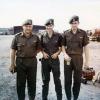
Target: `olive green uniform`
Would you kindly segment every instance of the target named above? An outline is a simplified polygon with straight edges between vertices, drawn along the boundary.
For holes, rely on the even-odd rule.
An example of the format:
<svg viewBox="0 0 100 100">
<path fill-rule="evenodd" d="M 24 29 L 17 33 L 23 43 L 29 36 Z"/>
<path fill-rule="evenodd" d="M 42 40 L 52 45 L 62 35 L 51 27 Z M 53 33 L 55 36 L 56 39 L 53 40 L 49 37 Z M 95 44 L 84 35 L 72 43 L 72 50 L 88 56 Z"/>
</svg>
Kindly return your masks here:
<svg viewBox="0 0 100 100">
<path fill-rule="evenodd" d="M 57 96 L 57 100 L 62 100 L 62 89 L 60 77 L 60 64 L 58 56 L 56 59 L 52 59 L 51 55 L 52 55 L 57 52 L 59 51 L 59 47 L 63 46 L 61 45 L 62 41 L 62 36 L 59 34 L 55 32 L 53 32 L 53 34 L 51 38 L 49 38 L 48 33 L 47 33 L 43 35 L 42 34 L 41 41 L 43 51 L 47 53 L 49 56 L 49 58 L 47 59 L 43 58 L 42 61 L 42 78 L 43 82 L 42 93 L 42 100 L 49 100 L 47 99 L 49 87 L 50 76 L 50 72 L 52 71 L 54 79 L 55 89 Z"/>
<path fill-rule="evenodd" d="M 64 64 L 64 68 L 65 84 L 65 89 L 66 95 L 68 100 L 71 100 L 71 94 L 72 78 L 72 74 L 73 76 L 73 90 L 74 100 L 77 100 L 79 94 L 81 82 L 81 77 L 83 62 L 83 55 L 82 57 L 83 51 L 83 47 L 87 45 L 89 42 L 86 32 L 80 29 L 78 29 L 76 33 L 77 34 L 73 34 L 72 30 L 68 30 L 64 32 L 63 37 L 63 47 L 64 45 L 66 49 L 66 53 L 71 57 L 71 61 L 70 65 L 67 65 L 65 61 Z"/>
<path fill-rule="evenodd" d="M 38 37 L 39 36 L 37 36 L 34 34 L 33 34 L 28 38 L 25 37 L 23 33 L 18 33 L 14 38 L 12 42 L 11 48 L 16 50 L 16 59 L 17 75 L 17 88 L 18 100 L 25 100 L 25 90 L 26 82 L 27 80 L 27 84 L 28 90 L 29 100 L 34 100 L 36 92 L 36 81 L 37 65 L 37 60 L 36 58 L 37 50 L 39 50 L 40 46 L 40 41 Z"/>
</svg>

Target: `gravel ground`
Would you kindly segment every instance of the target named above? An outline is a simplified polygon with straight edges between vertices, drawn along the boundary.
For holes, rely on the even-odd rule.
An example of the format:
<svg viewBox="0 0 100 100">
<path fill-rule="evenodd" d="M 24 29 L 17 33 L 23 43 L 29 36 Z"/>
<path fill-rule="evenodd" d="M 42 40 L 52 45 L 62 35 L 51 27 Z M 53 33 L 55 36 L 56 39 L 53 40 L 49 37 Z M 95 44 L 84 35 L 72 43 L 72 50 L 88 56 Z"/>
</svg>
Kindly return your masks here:
<svg viewBox="0 0 100 100">
<path fill-rule="evenodd" d="M 9 69 L 8 71 L 10 61 L 9 54 L 11 41 L 13 36 L 0 36 L 0 100 L 17 100 L 16 87 L 16 74 L 12 75 L 9 71 Z M 93 86 L 91 82 L 90 83 L 89 81 L 87 85 L 82 84 L 80 93 L 79 100 L 100 100 L 100 84 L 96 84 L 96 86 Z M 92 68 L 93 66 L 96 71 L 100 70 L 100 55 L 99 57 L 100 51 L 99 53 L 100 49 L 100 43 L 94 42 L 90 42 L 89 46 L 90 48 L 90 65 Z M 41 100 L 42 81 L 41 78 L 41 64 L 38 60 L 38 64 L 37 81 L 37 85 L 36 100 Z M 54 88 L 55 88 L 54 85 L 52 74 L 51 75 L 50 87 L 49 96 L 49 100 L 56 100 L 56 96 Z M 61 68 L 61 77 L 63 92 L 63 100 L 66 100 L 66 98 L 64 90 L 64 85 L 63 68 L 63 58 L 62 54 L 58 57 L 60 58 Z M 26 100 L 28 100 L 27 92 L 27 88 L 26 91 Z M 37 58 L 40 59 L 38 58 L 42 55 L 40 54 L 38 54 Z"/>
</svg>

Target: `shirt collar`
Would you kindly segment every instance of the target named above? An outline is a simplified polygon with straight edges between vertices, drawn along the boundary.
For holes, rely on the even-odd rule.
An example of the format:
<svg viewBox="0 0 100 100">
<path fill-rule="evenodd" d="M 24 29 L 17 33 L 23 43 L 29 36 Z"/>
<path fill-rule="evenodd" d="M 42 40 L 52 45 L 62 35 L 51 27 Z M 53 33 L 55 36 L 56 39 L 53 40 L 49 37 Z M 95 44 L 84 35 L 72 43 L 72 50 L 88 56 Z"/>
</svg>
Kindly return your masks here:
<svg viewBox="0 0 100 100">
<path fill-rule="evenodd" d="M 24 33 L 22 31 L 20 36 L 22 37 L 25 37 Z M 32 33 L 30 37 L 33 36 L 33 33 Z"/>
<path fill-rule="evenodd" d="M 53 31 L 52 37 L 55 36 L 55 32 Z M 46 36 L 49 37 L 47 32 L 46 31 Z"/>
<path fill-rule="evenodd" d="M 80 29 L 78 27 L 76 34 L 79 33 L 80 33 Z M 72 33 L 73 35 L 72 29 L 70 29 L 70 33 Z"/>
</svg>

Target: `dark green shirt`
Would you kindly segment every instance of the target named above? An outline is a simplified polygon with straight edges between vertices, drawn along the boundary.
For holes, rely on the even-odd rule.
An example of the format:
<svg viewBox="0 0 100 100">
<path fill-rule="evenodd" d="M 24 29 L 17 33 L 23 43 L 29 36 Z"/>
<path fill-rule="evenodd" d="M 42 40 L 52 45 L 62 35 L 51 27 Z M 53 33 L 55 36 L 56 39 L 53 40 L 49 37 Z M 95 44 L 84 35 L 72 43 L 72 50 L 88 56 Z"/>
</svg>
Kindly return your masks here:
<svg viewBox="0 0 100 100">
<path fill-rule="evenodd" d="M 11 48 L 16 50 L 17 51 L 16 54 L 17 57 L 32 57 L 36 56 L 37 52 L 38 48 L 39 50 L 41 46 L 40 44 L 41 44 L 39 39 L 37 35 L 33 34 L 28 38 L 27 38 L 22 34 L 24 33 L 19 33 L 16 35 L 15 36 L 12 41 Z"/>
<path fill-rule="evenodd" d="M 56 53 L 59 49 L 59 47 L 62 47 L 62 38 L 61 34 L 54 32 L 51 38 L 49 38 L 48 33 L 43 34 L 41 38 L 42 49 L 51 56 L 52 54 Z"/>
<path fill-rule="evenodd" d="M 68 30 L 64 32 L 63 37 L 63 44 L 62 42 L 63 46 L 67 47 L 66 48 L 66 52 L 69 54 L 75 54 L 82 55 L 83 51 L 83 47 L 87 45 L 89 43 L 89 39 L 86 32 L 84 30 L 78 29 L 76 33 L 77 34 L 73 34 L 72 30 Z"/>
</svg>

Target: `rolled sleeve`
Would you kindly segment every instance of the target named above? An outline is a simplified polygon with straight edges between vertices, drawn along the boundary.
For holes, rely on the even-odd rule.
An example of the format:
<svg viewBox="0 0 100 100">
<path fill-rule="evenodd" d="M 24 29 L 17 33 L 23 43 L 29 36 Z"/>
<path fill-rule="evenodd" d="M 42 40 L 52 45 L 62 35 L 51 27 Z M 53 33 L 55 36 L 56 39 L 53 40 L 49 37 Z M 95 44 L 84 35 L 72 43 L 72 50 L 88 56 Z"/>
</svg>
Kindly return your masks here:
<svg viewBox="0 0 100 100">
<path fill-rule="evenodd" d="M 43 34 L 41 37 L 41 45 L 42 51 L 44 47 L 43 42 Z"/>
<path fill-rule="evenodd" d="M 37 50 L 39 50 L 40 51 L 42 47 L 41 46 L 41 42 L 38 36 L 37 39 Z"/>
<path fill-rule="evenodd" d="M 11 49 L 13 49 L 17 50 L 17 42 L 16 37 L 14 37 L 11 44 Z"/>
<path fill-rule="evenodd" d="M 62 47 L 62 41 L 63 39 L 61 34 L 59 37 L 58 43 L 59 47 Z"/>
<path fill-rule="evenodd" d="M 83 44 L 83 46 L 87 46 L 85 45 L 89 44 L 89 37 L 88 37 L 86 32 L 84 32 Z"/>
<path fill-rule="evenodd" d="M 64 32 L 62 35 L 62 46 L 66 46 L 66 36 Z"/>
</svg>

